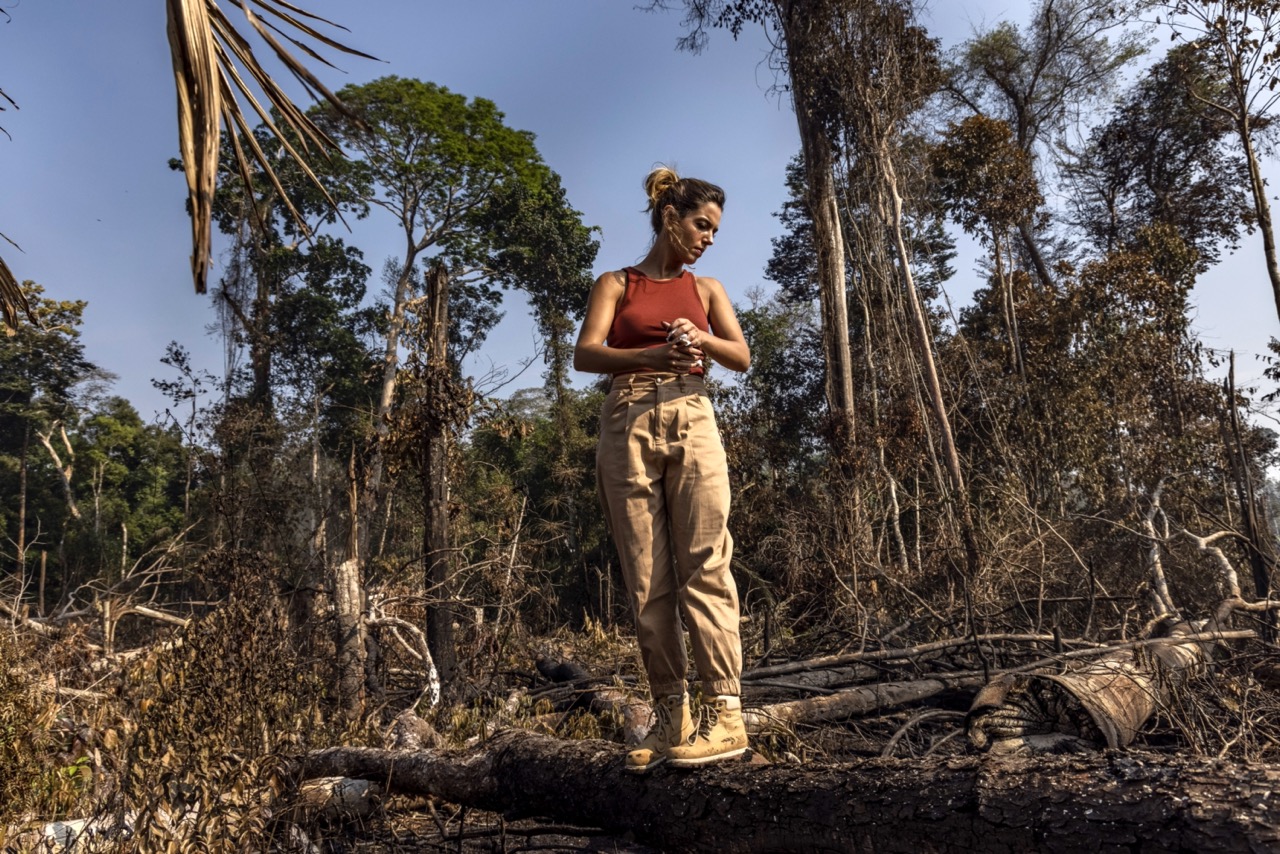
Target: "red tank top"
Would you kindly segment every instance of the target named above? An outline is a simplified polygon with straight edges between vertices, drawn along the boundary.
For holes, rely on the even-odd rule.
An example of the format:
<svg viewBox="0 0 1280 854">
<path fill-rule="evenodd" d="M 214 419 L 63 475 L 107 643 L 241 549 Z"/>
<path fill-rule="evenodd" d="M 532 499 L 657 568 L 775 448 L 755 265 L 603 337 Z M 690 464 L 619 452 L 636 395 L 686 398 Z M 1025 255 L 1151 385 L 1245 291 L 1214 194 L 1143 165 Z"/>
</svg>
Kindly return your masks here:
<svg viewBox="0 0 1280 854">
<path fill-rule="evenodd" d="M 669 322 L 681 317 L 688 319 L 705 332 L 710 332 L 709 322 L 693 274 L 687 270 L 670 280 L 655 280 L 628 266 L 624 271 L 627 279 L 622 299 L 618 305 L 605 343 L 610 347 L 621 349 L 636 349 L 649 348 L 667 343 L 667 330 L 663 325 L 663 320 Z M 703 367 L 694 367 L 690 373 L 700 375 L 704 373 Z M 647 368 L 619 373 L 651 372 Z"/>
</svg>

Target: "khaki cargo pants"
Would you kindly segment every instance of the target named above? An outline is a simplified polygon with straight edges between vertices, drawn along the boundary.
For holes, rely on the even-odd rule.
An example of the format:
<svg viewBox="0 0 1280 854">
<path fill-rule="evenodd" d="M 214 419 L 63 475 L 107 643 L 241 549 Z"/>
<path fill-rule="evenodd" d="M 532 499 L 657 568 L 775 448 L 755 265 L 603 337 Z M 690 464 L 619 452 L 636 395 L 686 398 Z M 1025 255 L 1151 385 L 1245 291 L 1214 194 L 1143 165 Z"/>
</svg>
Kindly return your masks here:
<svg viewBox="0 0 1280 854">
<path fill-rule="evenodd" d="M 730 573 L 732 539 L 727 528 L 730 499 L 726 456 L 701 376 L 647 373 L 615 377 L 602 409 L 597 470 L 601 494 L 633 608 L 639 645 L 654 698 L 685 692 L 687 661 L 680 614 L 689 631 L 696 668 L 706 693 L 738 695 L 742 659 L 737 588 Z"/>
</svg>

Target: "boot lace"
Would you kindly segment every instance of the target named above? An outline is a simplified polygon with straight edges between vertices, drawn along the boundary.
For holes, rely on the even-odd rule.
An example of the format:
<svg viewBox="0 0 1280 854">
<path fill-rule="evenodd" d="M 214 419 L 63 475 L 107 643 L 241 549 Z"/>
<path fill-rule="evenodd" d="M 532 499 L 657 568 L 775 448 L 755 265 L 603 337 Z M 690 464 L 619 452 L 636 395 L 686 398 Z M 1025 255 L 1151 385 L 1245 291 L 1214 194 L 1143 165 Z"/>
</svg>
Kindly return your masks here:
<svg viewBox="0 0 1280 854">
<path fill-rule="evenodd" d="M 698 725 L 694 734 L 690 736 L 689 743 L 691 744 L 697 739 L 709 739 L 711 733 L 718 721 L 719 715 L 719 711 L 717 707 L 713 705 L 703 705 L 699 711 L 699 720 Z"/>
<path fill-rule="evenodd" d="M 670 707 L 664 703 L 656 703 L 654 710 L 656 720 L 652 729 L 653 732 L 663 737 L 663 739 L 669 741 L 673 723 Z"/>
</svg>

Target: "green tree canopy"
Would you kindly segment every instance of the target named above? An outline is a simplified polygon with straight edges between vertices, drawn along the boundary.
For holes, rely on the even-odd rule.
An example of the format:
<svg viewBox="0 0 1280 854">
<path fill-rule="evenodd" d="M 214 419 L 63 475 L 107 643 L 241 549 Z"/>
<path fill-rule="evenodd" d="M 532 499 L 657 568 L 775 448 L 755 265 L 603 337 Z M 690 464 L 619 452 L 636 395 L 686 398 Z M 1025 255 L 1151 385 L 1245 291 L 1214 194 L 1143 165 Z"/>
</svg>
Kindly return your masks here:
<svg viewBox="0 0 1280 854">
<path fill-rule="evenodd" d="M 492 101 L 480 97 L 471 100 L 434 83 L 393 76 L 343 88 L 338 96 L 362 122 L 362 127 L 347 122 L 338 114 L 318 109 L 318 119 L 342 145 L 348 157 L 333 164 L 337 178 L 367 205 L 386 210 L 394 216 L 410 245 L 420 252 L 432 247 L 459 258 L 475 259 L 476 241 L 492 241 L 490 234 L 475 227 L 484 217 L 495 192 L 515 181 L 537 187 L 549 172 L 535 148 L 533 134 L 506 127 L 503 115 Z"/>
</svg>

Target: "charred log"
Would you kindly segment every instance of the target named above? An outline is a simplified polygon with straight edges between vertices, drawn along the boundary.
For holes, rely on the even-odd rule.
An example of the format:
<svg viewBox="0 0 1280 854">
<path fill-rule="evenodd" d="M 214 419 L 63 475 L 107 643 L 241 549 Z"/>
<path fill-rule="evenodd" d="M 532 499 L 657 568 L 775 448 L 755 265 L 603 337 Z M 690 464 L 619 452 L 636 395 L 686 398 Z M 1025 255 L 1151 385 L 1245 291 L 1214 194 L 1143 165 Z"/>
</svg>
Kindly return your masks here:
<svg viewBox="0 0 1280 854">
<path fill-rule="evenodd" d="M 566 741 L 513 730 L 465 753 L 392 751 L 341 747 L 313 753 L 300 763 L 303 777 L 338 775 L 379 781 L 391 792 L 432 796 L 516 818 L 532 816 L 625 834 L 666 851 L 992 851 L 1177 851 L 1222 852 L 1271 850 L 1280 844 L 1280 767 L 1144 754 L 1115 753 L 1037 759 L 970 757 L 916 761 L 878 759 L 827 767 L 764 766 L 732 763 L 692 772 L 662 769 L 644 777 L 624 773 L 622 747 L 602 741 Z"/>
</svg>

